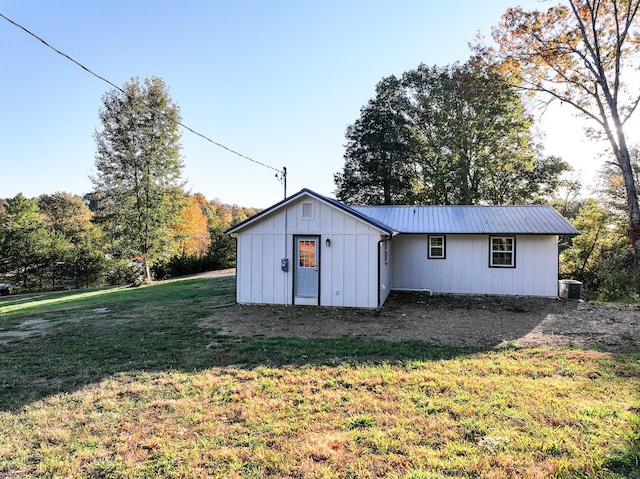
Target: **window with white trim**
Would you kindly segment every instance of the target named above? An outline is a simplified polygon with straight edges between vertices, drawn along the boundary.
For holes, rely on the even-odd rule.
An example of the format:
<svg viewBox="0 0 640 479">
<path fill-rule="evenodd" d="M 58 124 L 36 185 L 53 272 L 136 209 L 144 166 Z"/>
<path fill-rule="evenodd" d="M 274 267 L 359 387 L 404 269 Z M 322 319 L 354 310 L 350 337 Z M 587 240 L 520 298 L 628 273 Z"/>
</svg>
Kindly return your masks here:
<svg viewBox="0 0 640 479">
<path fill-rule="evenodd" d="M 489 267 L 515 268 L 515 254 L 516 238 L 504 236 L 505 237 L 490 237 L 490 252 Z"/>
<path fill-rule="evenodd" d="M 443 235 L 435 235 L 431 236 L 428 236 L 428 259 L 446 259 L 446 237 Z"/>
</svg>

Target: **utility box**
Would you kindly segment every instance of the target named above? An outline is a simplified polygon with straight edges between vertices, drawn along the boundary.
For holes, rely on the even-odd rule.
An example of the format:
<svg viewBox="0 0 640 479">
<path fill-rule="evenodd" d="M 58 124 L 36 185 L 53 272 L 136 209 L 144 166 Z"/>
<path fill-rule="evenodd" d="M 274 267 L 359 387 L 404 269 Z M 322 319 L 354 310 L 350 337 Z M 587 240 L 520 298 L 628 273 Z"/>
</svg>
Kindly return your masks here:
<svg viewBox="0 0 640 479">
<path fill-rule="evenodd" d="M 574 280 L 566 279 L 564 280 L 559 280 L 559 297 L 565 299 L 576 300 L 580 300 L 582 297 L 582 282 Z"/>
</svg>

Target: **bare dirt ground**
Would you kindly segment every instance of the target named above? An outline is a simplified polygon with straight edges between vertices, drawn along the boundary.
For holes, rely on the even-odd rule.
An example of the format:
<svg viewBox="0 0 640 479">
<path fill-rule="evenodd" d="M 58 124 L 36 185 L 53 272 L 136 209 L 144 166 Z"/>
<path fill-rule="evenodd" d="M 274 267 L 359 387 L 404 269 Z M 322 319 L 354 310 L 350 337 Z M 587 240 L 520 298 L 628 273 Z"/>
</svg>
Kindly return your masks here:
<svg viewBox="0 0 640 479">
<path fill-rule="evenodd" d="M 511 345 L 521 347 L 554 346 L 596 347 L 608 350 L 640 348 L 640 304 L 620 304 L 570 301 L 556 299 L 496 296 L 429 295 L 422 293 L 408 293 L 392 292 L 380 312 L 349 308 L 326 308 L 302 306 L 256 305 L 235 305 L 214 310 L 200 325 L 224 335 L 243 337 L 260 336 L 271 337 L 324 338 L 353 336 L 399 340 L 419 340 L 438 345 L 492 347 Z M 44 334 L 53 323 L 39 319 L 31 319 L 9 331 L 0 332 L 0 345 L 18 339 Z M 214 278 L 233 276 L 236 270 L 228 269 L 194 276 Z M 99 308 L 91 312 L 96 314 L 104 312 Z"/>
<path fill-rule="evenodd" d="M 202 322 L 201 326 L 214 329 L 221 334 L 241 337 L 252 336 L 314 338 L 333 338 L 345 336 L 354 336 L 400 340 L 419 340 L 438 345 L 492 347 L 511 345 L 519 347 L 553 346 L 595 347 L 610 350 L 640 347 L 640 305 L 609 304 L 523 297 L 467 296 L 441 295 L 431 296 L 421 293 L 406 293 L 392 292 L 380 312 L 345 308 L 325 308 L 302 306 L 236 305 L 218 310 Z"/>
</svg>

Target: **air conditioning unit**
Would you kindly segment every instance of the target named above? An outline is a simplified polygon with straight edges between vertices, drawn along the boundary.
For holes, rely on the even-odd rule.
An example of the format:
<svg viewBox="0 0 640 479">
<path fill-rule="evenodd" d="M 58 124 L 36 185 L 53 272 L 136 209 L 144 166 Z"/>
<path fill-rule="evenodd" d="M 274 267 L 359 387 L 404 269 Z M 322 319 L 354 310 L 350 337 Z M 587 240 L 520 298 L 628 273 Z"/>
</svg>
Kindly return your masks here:
<svg viewBox="0 0 640 479">
<path fill-rule="evenodd" d="M 582 296 L 582 282 L 574 280 L 567 279 L 563 280 L 559 280 L 559 297 L 565 299 L 580 300 Z"/>
</svg>

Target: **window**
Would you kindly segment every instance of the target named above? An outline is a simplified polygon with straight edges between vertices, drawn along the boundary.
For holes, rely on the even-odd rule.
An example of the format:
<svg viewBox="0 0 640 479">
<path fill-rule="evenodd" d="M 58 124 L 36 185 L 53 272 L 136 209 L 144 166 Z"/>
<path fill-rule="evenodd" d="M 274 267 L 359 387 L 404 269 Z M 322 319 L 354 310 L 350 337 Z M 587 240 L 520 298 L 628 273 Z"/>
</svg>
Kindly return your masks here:
<svg viewBox="0 0 640 479">
<path fill-rule="evenodd" d="M 302 219 L 313 219 L 313 203 L 310 202 L 306 202 L 302 204 Z"/>
<path fill-rule="evenodd" d="M 515 237 L 490 237 L 490 267 L 515 267 Z"/>
<path fill-rule="evenodd" d="M 299 248 L 298 254 L 299 266 L 301 268 L 316 268 L 316 240 L 299 240 L 298 244 Z"/>
<path fill-rule="evenodd" d="M 428 236 L 428 259 L 446 259 L 446 236 Z"/>
</svg>

